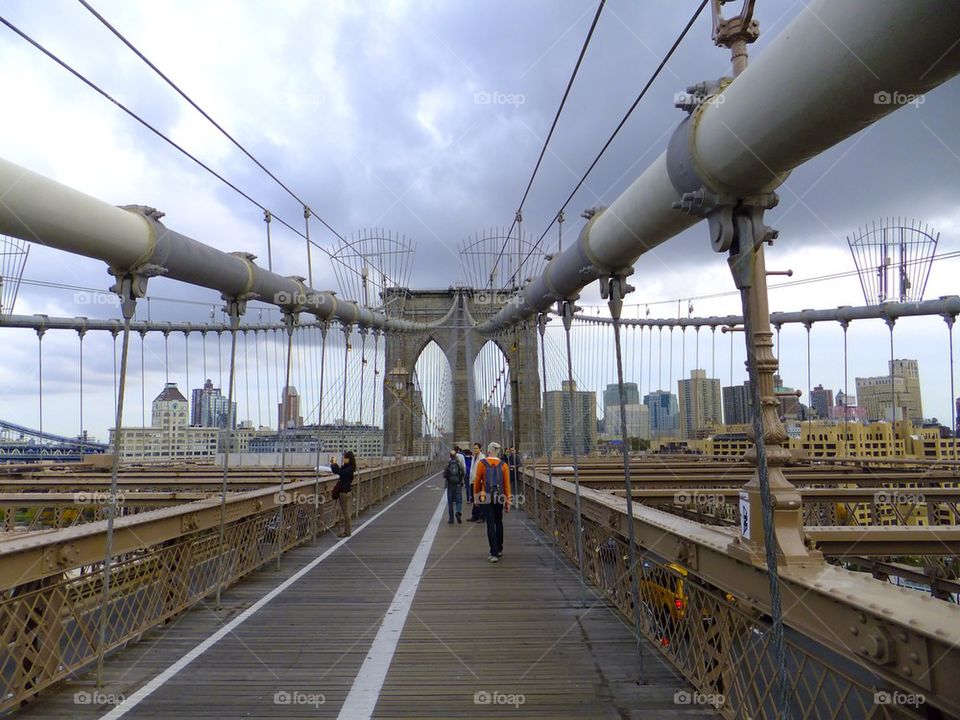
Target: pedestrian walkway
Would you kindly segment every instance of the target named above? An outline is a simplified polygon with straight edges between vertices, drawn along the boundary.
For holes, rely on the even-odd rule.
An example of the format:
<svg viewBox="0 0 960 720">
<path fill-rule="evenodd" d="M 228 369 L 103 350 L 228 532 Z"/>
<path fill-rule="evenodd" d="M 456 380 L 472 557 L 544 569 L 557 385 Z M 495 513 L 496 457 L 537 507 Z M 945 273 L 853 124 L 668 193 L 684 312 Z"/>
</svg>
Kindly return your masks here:
<svg viewBox="0 0 960 720">
<path fill-rule="evenodd" d="M 632 630 L 617 611 L 588 591 L 584 606 L 575 568 L 555 554 L 540 531 L 519 511 L 506 515 L 504 558 L 490 565 L 483 524 L 447 525 L 443 479 L 435 475 L 420 481 L 393 500 L 360 517 L 352 537 L 342 542 L 326 532 L 315 546 L 300 547 L 284 556 L 279 571 L 268 566 L 228 590 L 218 611 L 211 600 L 107 659 L 105 687 L 96 691 L 91 675 L 63 683 L 18 713 L 23 718 L 124 718 L 417 717 L 632 718 L 713 717 L 712 711 L 675 702 L 675 694 L 691 690 L 648 646 L 644 651 L 644 684 Z"/>
</svg>

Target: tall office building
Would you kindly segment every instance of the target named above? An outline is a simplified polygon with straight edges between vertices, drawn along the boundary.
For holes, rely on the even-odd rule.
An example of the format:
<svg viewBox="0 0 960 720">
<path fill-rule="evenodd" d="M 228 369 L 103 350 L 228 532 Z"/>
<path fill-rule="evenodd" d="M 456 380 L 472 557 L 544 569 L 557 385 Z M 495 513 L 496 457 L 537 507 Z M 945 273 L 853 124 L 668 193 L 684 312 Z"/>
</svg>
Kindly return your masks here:
<svg viewBox="0 0 960 720">
<path fill-rule="evenodd" d="M 649 418 L 651 437 L 655 438 L 668 437 L 675 435 L 679 426 L 677 397 L 668 391 L 656 390 L 644 396 L 644 404 L 649 408 Z"/>
<path fill-rule="evenodd" d="M 751 422 L 751 388 L 749 380 L 740 385 L 722 387 L 723 414 L 724 423 L 728 425 L 739 424 L 746 424 Z"/>
<path fill-rule="evenodd" d="M 597 432 L 596 392 L 591 391 L 577 391 L 575 382 L 563 381 L 561 390 L 544 392 L 543 397 L 545 412 L 549 421 L 546 426 L 546 438 L 548 446 L 555 452 L 565 455 L 571 455 L 575 447 L 578 454 L 588 455 L 596 446 Z"/>
<path fill-rule="evenodd" d="M 619 407 L 619 386 L 616 384 L 608 384 L 603 394 L 605 413 L 606 417 L 606 407 Z M 639 390 L 637 384 L 632 382 L 624 382 L 625 405 L 635 404 L 634 405 L 640 404 Z"/>
<path fill-rule="evenodd" d="M 891 391 L 891 378 L 887 375 L 855 379 L 857 391 L 858 404 L 865 409 L 867 419 L 871 422 L 897 420 L 901 420 L 907 417 L 907 410 L 904 401 L 906 386 L 903 378 L 894 376 Z M 892 409 L 895 401 L 895 413 Z"/>
<path fill-rule="evenodd" d="M 292 428 L 304 426 L 303 419 L 300 415 L 300 400 L 298 390 L 293 386 L 286 386 L 283 393 L 283 397 L 278 405 L 278 429 Z"/>
<path fill-rule="evenodd" d="M 811 390 L 809 401 L 811 409 L 815 412 L 817 417 L 823 419 L 829 419 L 831 416 L 831 412 L 834 405 L 833 391 L 830 389 L 825 389 L 822 384 L 819 384 Z"/>
<path fill-rule="evenodd" d="M 922 400 L 920 386 L 918 361 L 914 359 L 896 359 L 888 362 L 888 369 L 894 376 L 903 378 L 904 384 L 904 395 L 902 403 L 906 410 L 907 417 L 915 424 L 922 424 L 924 417 L 922 407 Z"/>
<path fill-rule="evenodd" d="M 888 375 L 863 378 L 856 378 L 857 393 L 859 404 L 866 409 L 868 417 L 871 421 L 909 419 L 918 426 L 923 420 L 922 402 L 920 387 L 918 362 L 913 359 L 896 359 L 888 362 Z M 895 406 L 896 412 L 891 411 L 891 406 Z M 891 390 L 891 377 L 893 381 Z"/>
<path fill-rule="evenodd" d="M 695 438 L 705 433 L 709 426 L 722 424 L 722 407 L 719 379 L 708 378 L 704 369 L 692 369 L 690 379 L 678 381 L 680 432 L 680 438 Z"/>
<path fill-rule="evenodd" d="M 224 429 L 228 427 L 234 427 L 236 423 L 236 402 L 232 403 L 232 407 L 229 406 L 228 399 L 222 395 L 220 388 L 215 388 L 211 380 L 207 379 L 202 388 L 196 388 L 192 390 L 192 398 L 190 418 L 190 425 L 196 427 L 214 427 Z"/>
<path fill-rule="evenodd" d="M 626 426 L 628 438 L 640 438 L 650 440 L 649 408 L 640 403 L 638 387 L 636 383 L 624 383 Z M 618 384 L 608 384 L 603 395 L 604 401 L 604 434 L 608 439 L 617 440 L 621 439 L 623 434 L 621 427 L 619 388 Z"/>
</svg>

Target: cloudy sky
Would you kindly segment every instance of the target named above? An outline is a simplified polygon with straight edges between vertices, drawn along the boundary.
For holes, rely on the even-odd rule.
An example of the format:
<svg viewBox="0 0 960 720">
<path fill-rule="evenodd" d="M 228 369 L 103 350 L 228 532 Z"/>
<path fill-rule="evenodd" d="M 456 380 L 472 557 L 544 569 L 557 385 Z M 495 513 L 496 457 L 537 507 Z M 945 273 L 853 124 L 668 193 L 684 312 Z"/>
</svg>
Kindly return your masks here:
<svg viewBox="0 0 960 720">
<path fill-rule="evenodd" d="M 569 0 L 469 3 L 435 0 L 364 2 L 130 2 L 96 0 L 95 7 L 332 226 L 345 236 L 371 227 L 401 233 L 417 242 L 408 283 L 413 287 L 446 287 L 455 282 L 474 282 L 457 248 L 470 236 L 510 224 L 594 12 L 595 3 Z M 253 251 L 267 264 L 262 213 L 6 29 L 0 27 L 0 72 L 7 100 L 0 115 L 0 156 L 114 204 L 150 204 L 166 212 L 166 225 L 224 250 Z M 960 209 L 955 198 L 960 174 L 960 83 L 956 79 L 797 169 L 780 192 L 781 205 L 768 216 L 781 238 L 769 254 L 768 265 L 805 278 L 854 269 L 845 238 L 861 224 L 887 216 L 918 217 L 941 232 L 939 253 L 960 249 Z M 525 209 L 523 229 L 538 238 L 696 6 L 692 0 L 609 1 Z M 5 1 L 0 13 L 283 218 L 300 227 L 303 208 L 205 121 L 76 1 Z M 727 54 L 711 45 L 708 15 L 704 15 L 570 206 L 565 234 L 574 237 L 583 208 L 612 201 L 660 152 L 679 115 L 672 96 L 688 84 L 727 73 Z M 688 299 L 732 290 L 725 261 L 710 250 L 704 228 L 698 226 L 638 262 L 633 313 L 673 316 Z M 950 412 L 947 332 L 942 320 L 902 321 L 896 331 L 897 356 L 920 359 L 926 414 L 945 420 Z M 45 428 L 74 435 L 77 425 L 77 339 L 74 333 L 51 333 L 44 338 Z M 36 340 L 32 332 L 1 330 L 7 357 L 0 371 L 0 418 L 37 425 Z M 103 264 L 34 246 L 26 266 L 25 279 L 104 289 L 110 284 Z M 88 429 L 102 438 L 109 423 L 113 363 L 106 339 L 88 339 L 85 382 Z M 152 319 L 208 319 L 216 294 L 161 279 L 150 282 Z M 771 291 L 771 306 L 785 310 L 863 303 L 858 281 L 848 278 Z M 77 291 L 24 284 L 15 310 L 19 314 L 115 316 L 115 306 L 79 304 Z M 851 330 L 851 376 L 884 374 L 889 350 L 883 323 L 864 323 Z M 816 328 L 812 352 L 812 382 L 842 388 L 839 329 Z M 307 275 L 303 241 L 274 222 L 273 264 L 280 273 Z M 756 56 L 803 6 L 804 0 L 759 2 L 762 36 L 751 52 Z M 806 338 L 801 328 L 783 332 L 784 379 L 806 388 Z M 934 262 L 926 297 L 955 293 L 956 260 Z M 697 315 L 737 312 L 737 298 L 730 296 L 692 301 Z M 337 276 L 319 251 L 313 252 L 314 286 L 337 289 Z M 147 353 L 148 396 L 164 378 L 162 344 Z M 314 222 L 312 235 L 333 250 L 336 238 Z M 171 358 L 173 376 L 185 371 L 179 350 Z M 592 289 L 583 304 L 600 303 Z"/>
</svg>

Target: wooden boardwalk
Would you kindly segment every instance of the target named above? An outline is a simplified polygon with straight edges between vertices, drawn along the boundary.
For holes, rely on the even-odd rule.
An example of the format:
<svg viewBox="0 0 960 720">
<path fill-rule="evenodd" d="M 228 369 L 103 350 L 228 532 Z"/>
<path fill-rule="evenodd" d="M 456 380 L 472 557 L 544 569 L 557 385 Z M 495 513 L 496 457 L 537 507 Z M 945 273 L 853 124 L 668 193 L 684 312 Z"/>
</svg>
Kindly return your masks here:
<svg viewBox="0 0 960 720">
<path fill-rule="evenodd" d="M 360 518 L 353 537 L 341 544 L 328 532 L 312 547 L 301 547 L 284 556 L 280 570 L 264 568 L 225 592 L 221 611 L 211 600 L 107 659 L 105 688 L 96 692 L 91 674 L 60 685 L 17 713 L 22 718 L 242 718 L 339 717 L 416 718 L 489 717 L 558 718 L 643 718 L 716 717 L 708 708 L 675 703 L 674 694 L 691 690 L 649 647 L 645 648 L 643 685 L 631 627 L 614 608 L 587 589 L 585 607 L 575 567 L 554 554 L 546 539 L 522 512 L 511 512 L 506 519 L 504 560 L 490 565 L 483 524 L 447 525 L 445 508 L 436 524 L 442 481 L 434 476 Z M 301 576 L 277 594 L 277 587 L 300 572 Z M 419 554 L 423 572 L 414 572 Z M 404 607 L 404 588 L 412 601 Z"/>
</svg>

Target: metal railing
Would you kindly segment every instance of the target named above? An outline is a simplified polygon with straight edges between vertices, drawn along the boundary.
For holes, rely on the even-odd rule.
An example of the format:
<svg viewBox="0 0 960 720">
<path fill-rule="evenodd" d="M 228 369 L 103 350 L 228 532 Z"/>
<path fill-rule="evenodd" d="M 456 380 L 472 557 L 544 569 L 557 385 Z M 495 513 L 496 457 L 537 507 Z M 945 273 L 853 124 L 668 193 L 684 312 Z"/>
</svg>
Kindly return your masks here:
<svg viewBox="0 0 960 720">
<path fill-rule="evenodd" d="M 314 538 L 337 522 L 337 503 L 329 499 L 333 479 L 294 481 L 280 492 L 279 486 L 229 494 L 225 506 L 225 529 L 222 544 L 219 537 L 220 499 L 215 497 L 117 519 L 115 531 L 109 602 L 102 603 L 105 521 L 41 533 L 18 533 L 0 544 L 0 714 L 14 709 L 58 681 L 92 666 L 100 652 L 115 650 L 201 602 L 220 588 L 227 587 L 281 554 Z M 360 471 L 355 479 L 352 497 L 356 513 L 379 502 L 429 469 L 424 461 Z M 97 630 L 105 615 L 107 632 L 101 648 Z"/>
<path fill-rule="evenodd" d="M 708 527 L 650 508 L 634 506 L 638 560 L 636 568 L 630 567 L 625 502 L 607 493 L 580 487 L 583 573 L 600 595 L 596 602 L 609 601 L 631 620 L 638 616 L 641 633 L 697 689 L 699 700 L 713 705 L 725 718 L 784 718 L 784 710 L 775 704 L 776 671 L 764 567 L 751 564 L 730 551 L 736 529 Z M 934 708 L 953 717 L 960 706 L 960 695 L 950 678 L 957 668 L 960 633 L 960 608 L 885 584 L 823 562 L 806 568 L 781 568 L 784 602 L 786 662 L 791 684 L 790 717 L 807 719 L 920 718 Z M 525 470 L 522 479 L 523 510 L 549 535 L 553 535 L 557 548 L 576 565 L 578 556 L 574 483 Z M 634 572 L 639 578 L 639 609 L 633 606 L 631 587 Z"/>
</svg>

